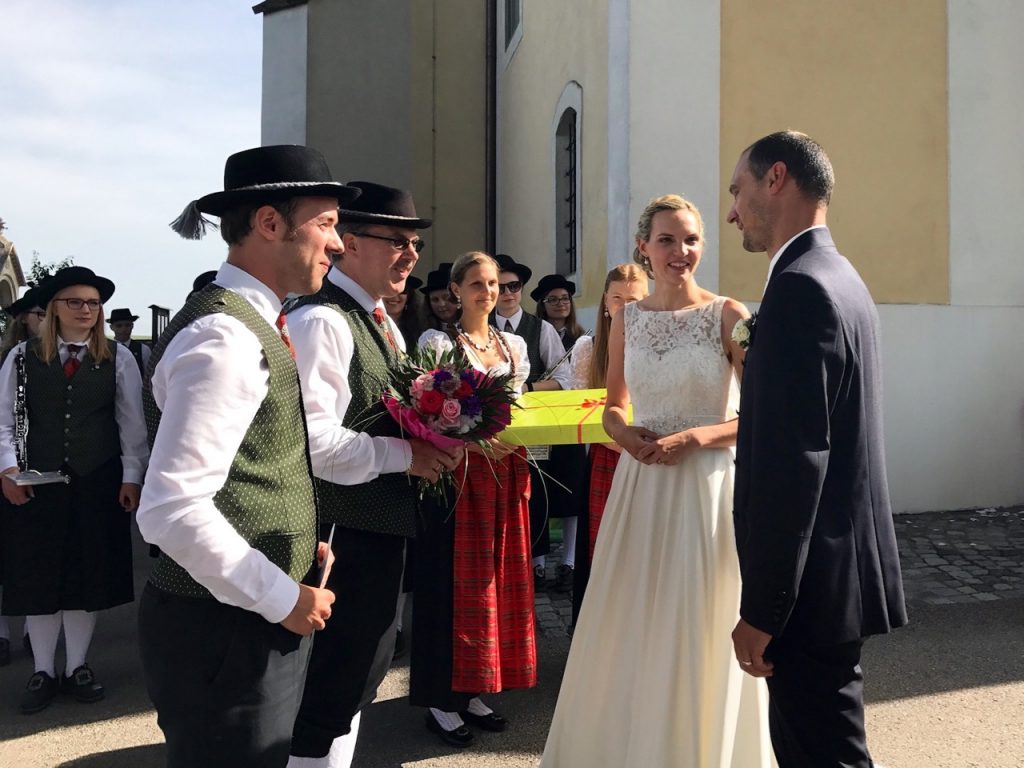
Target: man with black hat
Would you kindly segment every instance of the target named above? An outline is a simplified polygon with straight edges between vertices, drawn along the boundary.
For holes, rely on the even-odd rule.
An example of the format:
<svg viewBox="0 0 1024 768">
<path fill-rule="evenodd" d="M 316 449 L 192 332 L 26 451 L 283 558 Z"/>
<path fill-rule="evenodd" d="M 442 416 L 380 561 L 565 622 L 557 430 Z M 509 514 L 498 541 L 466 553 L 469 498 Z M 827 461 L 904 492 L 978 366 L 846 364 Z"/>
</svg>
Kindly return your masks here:
<svg viewBox="0 0 1024 768">
<path fill-rule="evenodd" d="M 312 635 L 330 617 L 334 594 L 321 587 L 320 565 L 328 569 L 326 544 L 317 545 L 317 512 L 298 377 L 281 303 L 288 293 L 306 294 L 317 290 L 341 244 L 335 229 L 339 203 L 349 203 L 359 191 L 333 181 L 323 156 L 302 146 L 270 146 L 240 152 L 227 158 L 224 189 L 193 202 L 172 226 L 183 237 L 201 238 L 207 224 L 201 213 L 216 215 L 229 252 L 213 283 L 191 296 L 169 325 L 154 348 L 144 395 L 152 454 L 137 521 L 144 538 L 163 551 L 140 600 L 140 648 L 147 687 L 167 742 L 168 767 L 224 766 L 282 768 L 287 764 L 292 726 L 302 690 Z"/>
<path fill-rule="evenodd" d="M 135 315 L 127 308 L 118 308 L 112 310 L 108 319 L 115 341 L 128 349 L 135 359 L 140 371 L 143 376 L 152 352 L 149 346 L 131 337 L 135 322 L 139 316 Z"/>
<path fill-rule="evenodd" d="M 405 541 L 415 535 L 417 484 L 408 474 L 434 481 L 442 469 L 453 469 L 462 458 L 417 439 L 403 439 L 399 426 L 388 416 L 380 400 L 391 370 L 405 351 L 405 342 L 381 301 L 402 291 L 424 245 L 416 231 L 428 228 L 432 221 L 417 216 L 410 192 L 368 182 L 350 182 L 362 194 L 339 214 L 344 249 L 317 294 L 303 298 L 289 315 L 289 325 L 296 351 L 309 430 L 310 452 L 321 508 L 322 535 L 334 523 L 333 548 L 337 564 L 327 584 L 338 597 L 335 611 L 314 645 L 304 696 L 295 727 L 290 766 L 347 766 L 357 737 L 359 709 L 372 701 L 390 663 L 394 648 L 396 609 L 402 576 Z"/>
<path fill-rule="evenodd" d="M 499 298 L 493 321 L 500 330 L 517 334 L 525 340 L 530 361 L 530 373 L 526 383 L 526 391 L 571 389 L 569 366 L 562 361 L 564 350 L 558 331 L 548 322 L 524 311 L 521 306 L 523 290 L 533 274 L 528 266 L 516 262 L 510 255 L 498 254 L 495 258 L 499 265 Z M 545 475 L 547 463 L 542 461 L 539 469 L 531 464 L 531 484 L 530 513 L 535 590 L 542 590 L 547 582 L 545 562 L 550 546 L 548 523 L 550 508 Z M 552 372 L 546 380 L 538 380 L 547 370 Z"/>
</svg>

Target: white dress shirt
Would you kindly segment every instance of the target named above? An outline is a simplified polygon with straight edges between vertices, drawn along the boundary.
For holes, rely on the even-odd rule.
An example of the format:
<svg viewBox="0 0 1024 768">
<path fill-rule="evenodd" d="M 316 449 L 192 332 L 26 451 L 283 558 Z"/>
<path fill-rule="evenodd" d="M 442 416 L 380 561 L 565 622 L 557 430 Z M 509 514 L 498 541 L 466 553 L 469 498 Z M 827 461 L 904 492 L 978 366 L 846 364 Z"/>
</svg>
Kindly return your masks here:
<svg viewBox="0 0 1024 768">
<path fill-rule="evenodd" d="M 141 356 L 143 368 L 147 367 L 151 357 L 152 351 L 149 345 L 141 342 Z M 127 349 L 131 340 L 123 342 L 114 340 L 120 345 Z"/>
<path fill-rule="evenodd" d="M 539 347 L 540 357 L 544 364 L 545 370 L 549 370 L 559 363 L 565 352 L 560 336 L 552 324 L 545 320 L 538 318 L 541 324 Z M 511 333 L 516 333 L 524 313 L 520 306 L 513 315 L 506 317 L 496 313 L 495 318 L 499 330 L 506 331 L 507 324 L 511 323 Z M 550 378 L 558 383 L 562 389 L 571 389 L 571 374 L 567 359 L 556 368 Z"/>
<path fill-rule="evenodd" d="M 244 539 L 214 505 L 213 496 L 223 487 L 245 435 L 269 389 L 269 370 L 258 338 L 240 321 L 224 313 L 212 313 L 196 320 L 175 335 L 152 373 L 152 395 L 162 414 L 136 519 L 145 541 L 157 545 L 219 601 L 261 614 L 268 622 L 279 623 L 291 612 L 298 600 L 299 586 L 290 576 Z M 220 268 L 214 283 L 241 295 L 274 328 L 282 303 L 269 288 L 239 268 L 225 262 Z"/>
<path fill-rule="evenodd" d="M 134 358 L 127 351 L 115 355 L 115 417 L 118 427 L 123 469 L 122 483 L 141 484 L 145 474 L 149 451 L 141 395 L 142 380 Z M 25 351 L 25 341 L 13 348 L 0 371 L 0 470 L 17 465 L 14 443 L 15 419 L 14 411 L 17 376 L 14 359 Z M 58 336 L 58 353 L 61 364 L 65 363 L 69 356 L 68 343 Z M 84 349 L 77 354 L 80 360 L 84 354 Z"/>
<path fill-rule="evenodd" d="M 803 234 L 811 230 L 819 228 L 826 228 L 826 225 L 815 225 L 799 232 L 784 243 L 776 252 L 771 259 L 769 264 L 765 286 L 765 291 L 775 267 L 781 256 L 794 241 Z"/>
<path fill-rule="evenodd" d="M 348 380 L 355 342 L 348 321 L 334 309 L 311 304 L 299 307 L 288 315 L 287 326 L 295 351 L 303 393 L 313 474 L 320 479 L 342 485 L 354 485 L 368 482 L 383 474 L 406 471 L 412 463 L 411 445 L 407 440 L 394 437 L 375 436 L 346 427 L 342 423 L 352 398 Z M 404 353 L 405 341 L 397 326 L 387 314 L 382 301 L 374 299 L 351 278 L 333 267 L 326 277 L 332 284 L 343 290 L 369 313 L 378 307 L 383 311 L 397 345 Z"/>
</svg>

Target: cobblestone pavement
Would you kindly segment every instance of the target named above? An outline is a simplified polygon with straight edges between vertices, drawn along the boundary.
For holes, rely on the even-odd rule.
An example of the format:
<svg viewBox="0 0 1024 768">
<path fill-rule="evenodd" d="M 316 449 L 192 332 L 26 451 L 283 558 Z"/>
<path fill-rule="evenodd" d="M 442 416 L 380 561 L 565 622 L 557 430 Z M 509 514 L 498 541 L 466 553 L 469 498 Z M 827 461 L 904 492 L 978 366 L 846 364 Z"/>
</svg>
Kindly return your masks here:
<svg viewBox="0 0 1024 768">
<path fill-rule="evenodd" d="M 897 515 L 895 522 L 901 557 L 906 598 L 909 605 L 967 603 L 983 602 L 1024 596 L 1024 507 L 1012 507 Z M 563 637 L 569 635 L 572 610 L 571 594 L 557 593 L 549 588 L 536 594 L 537 626 L 544 636 Z M 562 550 L 559 544 L 548 557 L 546 569 L 550 575 L 561 561 Z"/>
</svg>

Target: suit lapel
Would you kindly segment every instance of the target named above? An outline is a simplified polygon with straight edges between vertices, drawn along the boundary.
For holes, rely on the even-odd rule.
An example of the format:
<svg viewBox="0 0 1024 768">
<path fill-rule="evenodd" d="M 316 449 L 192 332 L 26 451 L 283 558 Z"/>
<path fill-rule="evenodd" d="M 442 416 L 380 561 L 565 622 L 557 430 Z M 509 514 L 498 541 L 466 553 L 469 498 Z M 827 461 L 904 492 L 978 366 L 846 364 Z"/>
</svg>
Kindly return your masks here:
<svg viewBox="0 0 1024 768">
<path fill-rule="evenodd" d="M 823 248 L 836 249 L 830 233 L 827 227 L 819 227 L 805 232 L 795 239 L 785 250 L 774 267 L 768 281 L 765 292 L 765 299 L 768 295 L 768 289 L 777 276 L 781 273 L 797 259 L 812 250 Z"/>
</svg>

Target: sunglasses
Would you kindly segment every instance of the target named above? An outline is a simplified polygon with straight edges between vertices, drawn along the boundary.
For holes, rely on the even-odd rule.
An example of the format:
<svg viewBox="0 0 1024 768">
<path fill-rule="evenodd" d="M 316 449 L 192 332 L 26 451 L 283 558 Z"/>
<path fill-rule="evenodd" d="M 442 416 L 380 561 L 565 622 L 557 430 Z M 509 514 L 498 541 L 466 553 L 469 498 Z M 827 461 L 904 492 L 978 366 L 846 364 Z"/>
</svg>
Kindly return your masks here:
<svg viewBox="0 0 1024 768">
<path fill-rule="evenodd" d="M 359 233 L 353 232 L 352 234 L 357 237 L 362 237 L 376 239 L 389 242 L 396 251 L 404 251 L 410 246 L 418 253 L 422 251 L 425 246 L 425 242 L 421 239 L 395 238 L 367 233 Z"/>
<path fill-rule="evenodd" d="M 499 284 L 499 294 L 506 293 L 514 294 L 520 292 L 523 285 L 522 281 L 511 281 L 511 282 Z"/>
</svg>

